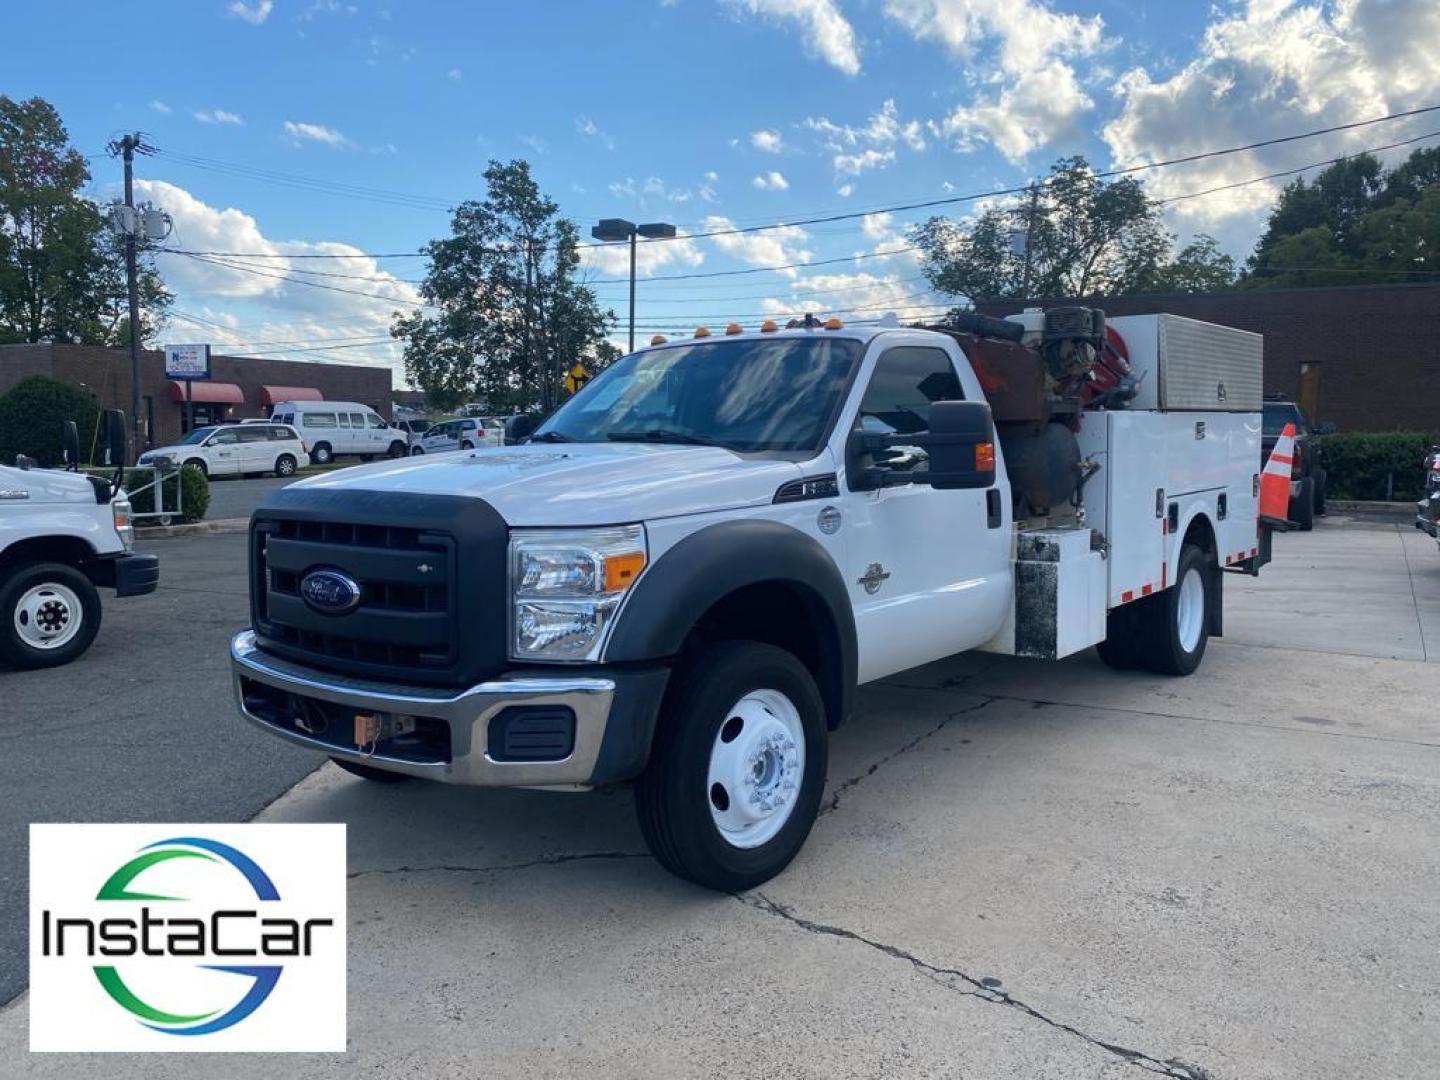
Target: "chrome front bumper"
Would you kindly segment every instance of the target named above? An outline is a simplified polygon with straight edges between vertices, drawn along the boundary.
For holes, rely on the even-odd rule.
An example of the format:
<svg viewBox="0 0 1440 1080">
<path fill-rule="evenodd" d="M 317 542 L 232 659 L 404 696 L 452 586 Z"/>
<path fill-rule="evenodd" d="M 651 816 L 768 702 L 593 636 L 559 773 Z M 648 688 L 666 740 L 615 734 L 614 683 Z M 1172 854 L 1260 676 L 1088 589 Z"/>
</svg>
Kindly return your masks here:
<svg viewBox="0 0 1440 1080">
<path fill-rule="evenodd" d="M 267 655 L 258 648 L 252 630 L 235 635 L 229 648 L 237 702 L 242 715 L 263 729 L 296 744 L 336 757 L 396 772 L 450 783 L 491 786 L 566 786 L 590 783 L 599 757 L 616 690 L 615 681 L 605 678 L 537 674 L 505 676 L 456 692 L 372 681 L 320 672 Z M 424 716 L 443 720 L 450 729 L 451 760 L 447 762 L 416 762 L 339 745 L 256 715 L 246 707 L 242 683 L 246 678 L 299 696 L 369 712 Z M 501 709 L 522 705 L 564 706 L 573 710 L 576 719 L 574 746 L 569 756 L 559 761 L 496 761 L 487 754 L 489 722 Z"/>
</svg>

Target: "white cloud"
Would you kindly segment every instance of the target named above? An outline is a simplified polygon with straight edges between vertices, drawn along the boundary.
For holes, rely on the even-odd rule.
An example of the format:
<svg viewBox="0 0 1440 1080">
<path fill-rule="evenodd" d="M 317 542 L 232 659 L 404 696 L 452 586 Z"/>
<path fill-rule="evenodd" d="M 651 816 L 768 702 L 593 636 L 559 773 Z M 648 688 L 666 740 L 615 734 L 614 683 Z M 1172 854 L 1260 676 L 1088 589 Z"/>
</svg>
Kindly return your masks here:
<svg viewBox="0 0 1440 1080">
<path fill-rule="evenodd" d="M 1122 110 L 1101 132 L 1117 164 L 1123 166 L 1273 138 L 1304 130 L 1370 118 L 1431 103 L 1440 89 L 1440 5 L 1431 0 L 1342 0 L 1325 7 L 1254 0 L 1243 8 L 1223 10 L 1207 28 L 1196 55 L 1174 75 L 1158 81 L 1142 68 L 1125 73 L 1114 87 Z M 1367 128 L 1156 171 L 1146 176 L 1150 191 L 1159 198 L 1203 190 L 1421 133 L 1434 125 L 1426 116 Z M 1229 221 L 1239 234 L 1252 229 L 1279 191 L 1275 183 L 1261 183 L 1174 204 L 1173 212 L 1193 226 L 1212 229 Z M 1381 157 L 1393 158 L 1410 152 L 1404 147 Z"/>
<path fill-rule="evenodd" d="M 584 114 L 578 114 L 575 119 L 575 130 L 587 138 L 594 139 L 610 150 L 615 149 L 615 140 L 611 135 L 599 127 L 591 118 Z"/>
<path fill-rule="evenodd" d="M 200 123 L 211 124 L 244 126 L 244 120 L 240 115 L 221 109 L 217 108 L 210 110 L 195 111 L 192 116 Z"/>
<path fill-rule="evenodd" d="M 283 129 L 296 146 L 305 141 L 316 142 L 335 147 L 350 146 L 350 141 L 342 132 L 324 125 L 306 122 L 298 122 L 286 119 L 283 124 Z"/>
<path fill-rule="evenodd" d="M 463 79 L 463 70 L 457 67 L 453 67 L 447 73 L 447 77 L 452 80 L 458 82 Z"/>
<path fill-rule="evenodd" d="M 543 155 L 546 151 L 547 144 L 544 140 L 537 136 L 532 134 L 525 134 L 517 137 L 517 141 L 532 151 L 535 155 Z"/>
<path fill-rule="evenodd" d="M 638 277 L 649 277 L 666 268 L 695 268 L 705 261 L 697 242 L 681 233 L 676 239 L 659 241 L 639 241 L 636 250 L 636 268 Z M 582 249 L 582 268 L 604 277 L 626 277 L 629 271 L 629 247 L 626 242 Z"/>
<path fill-rule="evenodd" d="M 268 257 L 221 260 L 250 268 L 241 269 L 177 255 L 157 253 L 157 264 L 167 285 L 176 293 L 176 309 L 191 312 L 232 329 L 191 327 L 218 347 L 280 341 L 302 347 L 366 337 L 385 337 L 394 311 L 411 312 L 420 298 L 416 289 L 387 271 L 359 249 L 345 243 L 274 240 L 265 235 L 254 217 L 237 208 L 214 208 L 177 185 L 142 178 L 135 181 L 138 196 L 166 209 L 174 221 L 173 243 L 188 249 L 243 253 Z M 293 358 L 387 366 L 401 371 L 399 346 L 386 344 L 379 347 L 318 353 L 293 353 Z M 315 269 L 356 276 L 343 280 L 308 275 Z M 338 258 L 291 260 L 288 255 L 319 254 L 343 256 Z M 346 290 L 317 288 L 286 277 L 308 280 Z M 280 352 L 280 347 L 246 350 Z M 177 318 L 177 326 L 192 326 Z"/>
<path fill-rule="evenodd" d="M 838 175 L 857 175 L 869 169 L 882 168 L 894 163 L 897 157 L 896 147 L 902 145 L 917 153 L 928 147 L 921 124 L 917 120 L 902 121 L 894 99 L 887 99 L 865 124 L 858 126 L 838 123 L 826 117 L 809 117 L 803 123 L 803 127 L 819 136 L 822 145 L 832 153 L 832 165 Z"/>
<path fill-rule="evenodd" d="M 975 72 L 990 72 L 981 79 L 993 88 L 958 106 L 933 126 L 937 133 L 953 138 L 957 149 L 970 150 L 978 139 L 986 139 L 1011 160 L 1018 160 L 1034 149 L 1074 130 L 1078 117 L 1093 106 L 1068 58 L 1090 56 L 1108 46 L 1101 17 L 1055 12 L 1044 0 L 886 0 L 885 13 L 918 40 L 936 40 L 974 76 Z"/>
<path fill-rule="evenodd" d="M 858 272 L 818 274 L 795 278 L 790 284 L 792 295 L 766 298 L 760 301 L 760 309 L 768 314 L 787 317 L 809 311 L 817 315 L 839 313 L 844 320 L 876 320 L 892 310 L 905 319 L 921 317 L 930 314 L 943 302 L 921 284 L 908 280 L 899 273 Z"/>
<path fill-rule="evenodd" d="M 771 129 L 761 129 L 751 133 L 749 138 L 752 146 L 757 149 L 769 153 L 780 153 L 783 149 L 783 139 L 779 132 Z"/>
<path fill-rule="evenodd" d="M 856 75 L 862 69 L 855 30 L 841 12 L 835 0 L 731 0 L 749 12 L 776 20 L 787 20 L 798 24 L 803 45 L 806 50 L 847 75 Z"/>
<path fill-rule="evenodd" d="M 767 173 L 755 176 L 752 181 L 752 186 L 759 190 L 781 191 L 788 190 L 790 185 L 781 172 L 771 170 Z"/>
<path fill-rule="evenodd" d="M 164 102 L 157 99 L 150 101 L 149 108 L 158 113 L 167 115 L 172 113 L 172 108 Z"/>
<path fill-rule="evenodd" d="M 253 25 L 260 25 L 266 22 L 272 12 L 274 5 L 274 0 L 257 0 L 253 3 L 247 3 L 242 0 L 232 0 L 226 9 L 229 14 Z"/>
<path fill-rule="evenodd" d="M 711 237 L 710 241 L 720 252 L 753 266 L 775 266 L 807 262 L 812 258 L 811 252 L 803 246 L 810 236 L 803 228 L 796 226 L 784 226 L 759 232 L 739 233 Z M 704 232 L 728 230 L 735 228 L 734 222 L 724 216 L 712 215 L 704 219 Z M 779 272 L 793 278 L 798 271 L 793 268 Z"/>
<path fill-rule="evenodd" d="M 849 183 L 845 183 L 836 188 L 837 194 L 844 198 L 850 197 L 853 193 L 854 189 L 854 185 Z"/>
<path fill-rule="evenodd" d="M 836 172 L 842 175 L 858 175 L 868 169 L 886 167 L 896 161 L 896 154 L 893 149 L 881 151 L 871 148 L 855 154 L 836 154 L 832 160 Z"/>
<path fill-rule="evenodd" d="M 634 200 L 641 209 L 662 204 L 678 205 L 687 203 L 697 198 L 707 202 L 716 201 L 716 185 L 719 176 L 712 170 L 705 173 L 701 182 L 694 188 L 673 185 L 657 176 L 650 176 L 642 180 L 628 177 L 623 180 L 613 181 L 607 186 L 610 193 L 617 198 Z"/>
<path fill-rule="evenodd" d="M 862 233 L 867 239 L 878 240 L 890 234 L 893 226 L 893 215 L 888 212 L 878 212 L 864 215 L 861 220 Z"/>
</svg>

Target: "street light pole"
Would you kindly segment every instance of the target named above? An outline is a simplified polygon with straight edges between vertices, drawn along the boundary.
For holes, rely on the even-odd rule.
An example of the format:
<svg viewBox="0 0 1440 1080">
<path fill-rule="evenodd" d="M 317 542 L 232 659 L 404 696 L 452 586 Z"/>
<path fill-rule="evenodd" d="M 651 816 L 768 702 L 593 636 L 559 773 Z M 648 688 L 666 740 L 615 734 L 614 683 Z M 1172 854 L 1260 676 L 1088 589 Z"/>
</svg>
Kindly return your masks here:
<svg viewBox="0 0 1440 1080">
<path fill-rule="evenodd" d="M 143 449 L 140 409 L 140 342 L 137 252 L 137 240 L 134 229 L 129 229 L 125 237 L 125 255 L 128 299 L 129 343 L 131 378 L 130 406 L 134 453 L 138 455 Z M 139 135 L 125 135 L 121 141 L 124 181 L 124 204 L 133 210 L 133 160 L 136 147 L 140 141 Z"/>
<path fill-rule="evenodd" d="M 624 219 L 603 219 L 590 229 L 592 237 L 605 243 L 629 240 L 629 347 L 627 351 L 633 352 L 635 347 L 636 258 L 638 238 L 655 239 L 672 239 L 678 234 L 675 225 L 664 223 L 650 223 L 638 225 Z"/>
</svg>

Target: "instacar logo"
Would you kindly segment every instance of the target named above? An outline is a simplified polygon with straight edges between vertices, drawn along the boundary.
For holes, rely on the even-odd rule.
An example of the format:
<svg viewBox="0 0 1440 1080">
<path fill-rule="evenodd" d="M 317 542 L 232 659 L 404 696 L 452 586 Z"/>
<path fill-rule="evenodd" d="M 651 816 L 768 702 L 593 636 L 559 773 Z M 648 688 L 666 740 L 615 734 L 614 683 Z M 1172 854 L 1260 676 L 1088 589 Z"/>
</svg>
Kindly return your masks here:
<svg viewBox="0 0 1440 1080">
<path fill-rule="evenodd" d="M 172 826 L 31 826 L 31 1050 L 345 1050 L 344 927 L 344 826 L 321 825 Z M 74 885 L 87 877 L 93 884 L 77 897 Z"/>
</svg>

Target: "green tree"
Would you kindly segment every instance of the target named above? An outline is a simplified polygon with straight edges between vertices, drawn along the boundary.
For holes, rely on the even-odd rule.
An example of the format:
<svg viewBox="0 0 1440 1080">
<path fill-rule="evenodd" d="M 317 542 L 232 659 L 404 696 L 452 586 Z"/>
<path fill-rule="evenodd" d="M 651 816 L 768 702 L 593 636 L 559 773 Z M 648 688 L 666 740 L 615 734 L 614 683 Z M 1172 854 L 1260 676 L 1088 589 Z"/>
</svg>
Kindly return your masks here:
<svg viewBox="0 0 1440 1080">
<path fill-rule="evenodd" d="M 1058 160 L 1047 179 L 1012 205 L 990 208 L 968 223 L 935 216 L 911 231 L 910 239 L 922 252 L 924 272 L 934 289 L 974 302 L 1053 296 L 1121 295 L 1175 288 L 1191 291 L 1227 286 L 1234 278 L 1233 261 L 1218 251 L 1212 238 L 1200 237 L 1170 262 L 1173 239 L 1164 228 L 1159 205 L 1147 196 L 1140 182 L 1128 177 L 1108 183 L 1097 177 L 1082 156 Z"/>
<path fill-rule="evenodd" d="M 61 431 L 63 420 L 74 420 L 77 424 L 82 459 L 88 461 L 95 443 L 100 408 L 90 394 L 75 386 L 36 374 L 21 380 L 0 398 L 0 463 L 12 464 L 17 454 L 25 454 L 39 461 L 42 466 L 53 467 L 61 465 Z"/>
<path fill-rule="evenodd" d="M 35 342 L 47 340 L 109 345 L 128 341 L 128 306 L 123 247 L 108 228 L 99 207 L 80 193 L 91 178 L 84 157 L 69 144 L 68 134 L 56 110 L 39 97 L 20 102 L 0 94 L 0 342 Z M 147 258 L 141 271 L 142 337 L 152 337 L 172 299 Z"/>
<path fill-rule="evenodd" d="M 430 242 L 423 250 L 431 262 L 420 293 L 436 309 L 397 318 L 390 333 L 405 342 L 406 375 L 437 408 L 450 408 L 476 395 L 494 409 L 551 410 L 561 397 L 563 376 L 574 362 L 593 353 L 615 316 L 600 308 L 593 291 L 574 278 L 579 259 L 577 226 L 558 215 L 558 205 L 540 192 L 524 160 L 491 162 L 484 175 L 488 190 L 484 200 L 467 200 L 452 211 L 451 236 Z"/>
</svg>

